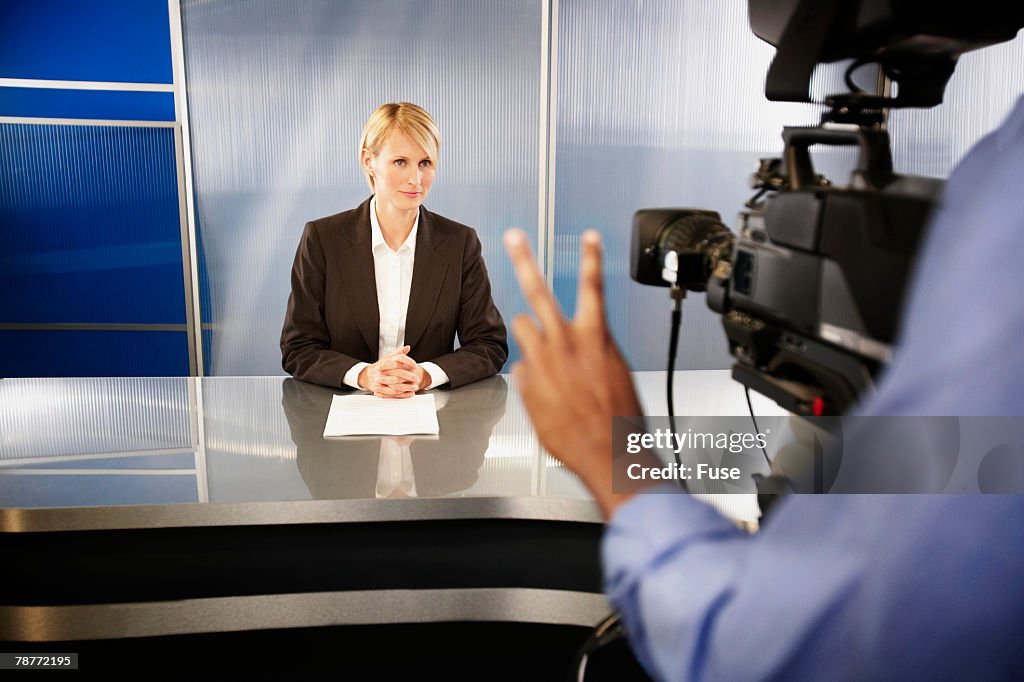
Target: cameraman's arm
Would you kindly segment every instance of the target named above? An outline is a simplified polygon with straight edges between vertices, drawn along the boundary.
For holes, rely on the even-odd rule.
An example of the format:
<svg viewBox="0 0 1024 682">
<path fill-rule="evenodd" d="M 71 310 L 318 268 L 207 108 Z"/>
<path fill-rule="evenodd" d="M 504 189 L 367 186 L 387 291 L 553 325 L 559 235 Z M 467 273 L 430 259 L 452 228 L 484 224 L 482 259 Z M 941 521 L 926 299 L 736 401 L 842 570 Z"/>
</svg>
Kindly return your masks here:
<svg viewBox="0 0 1024 682">
<path fill-rule="evenodd" d="M 656 679 L 671 680 L 1004 679 L 1019 678 L 1024 662 L 1019 643 L 1024 586 L 1020 581 L 1019 535 L 1024 511 L 1013 495 L 796 495 L 779 503 L 760 533 L 747 537 L 707 506 L 683 494 L 641 494 L 615 512 L 603 546 L 606 592 L 626 624 L 634 651 Z"/>
</svg>

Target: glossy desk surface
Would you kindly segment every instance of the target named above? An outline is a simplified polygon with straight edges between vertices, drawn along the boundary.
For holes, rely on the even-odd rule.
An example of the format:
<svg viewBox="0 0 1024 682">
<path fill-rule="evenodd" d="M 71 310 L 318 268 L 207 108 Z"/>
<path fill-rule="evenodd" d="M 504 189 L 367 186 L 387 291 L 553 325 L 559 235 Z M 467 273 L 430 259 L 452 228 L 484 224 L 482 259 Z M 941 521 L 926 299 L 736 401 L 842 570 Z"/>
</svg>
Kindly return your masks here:
<svg viewBox="0 0 1024 682">
<path fill-rule="evenodd" d="M 541 449 L 511 377 L 497 376 L 456 390 L 436 392 L 440 434 L 432 439 L 324 439 L 322 433 L 334 391 L 285 377 L 0 379 L 0 542 L 11 561 L 0 597 L 0 641 L 74 641 L 351 625 L 480 621 L 590 627 L 609 611 L 600 588 L 599 549 L 602 527 L 598 509 L 578 480 Z M 746 415 L 745 393 L 724 371 L 680 372 L 676 381 L 677 411 L 690 414 Z M 665 414 L 663 372 L 640 372 L 634 376 L 647 414 Z M 721 495 L 737 519 L 757 514 L 752 495 Z M 415 486 L 383 483 L 385 453 Z"/>
<path fill-rule="evenodd" d="M 334 390 L 283 377 L 0 379 L 0 529 L 6 532 L 226 524 L 254 524 L 346 519 L 469 518 L 488 515 L 600 522 L 596 507 L 579 481 L 541 448 L 510 376 L 496 376 L 455 390 L 435 392 L 440 433 L 433 437 L 324 439 L 322 431 Z M 724 370 L 679 372 L 676 383 L 677 409 L 681 414 L 746 414 L 747 408 L 742 389 Z M 411 492 L 382 484 L 382 440 L 398 463 L 405 452 L 415 485 Z M 641 372 L 634 374 L 646 412 L 664 415 L 664 373 Z M 736 506 L 733 516 L 744 517 L 747 512 Z"/>
</svg>

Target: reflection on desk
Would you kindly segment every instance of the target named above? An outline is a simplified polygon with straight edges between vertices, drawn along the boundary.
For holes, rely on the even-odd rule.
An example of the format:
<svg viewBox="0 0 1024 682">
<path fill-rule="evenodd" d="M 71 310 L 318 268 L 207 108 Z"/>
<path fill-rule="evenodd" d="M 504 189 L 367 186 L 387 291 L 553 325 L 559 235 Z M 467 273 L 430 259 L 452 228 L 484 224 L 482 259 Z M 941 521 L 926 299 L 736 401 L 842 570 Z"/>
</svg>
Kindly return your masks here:
<svg viewBox="0 0 1024 682">
<path fill-rule="evenodd" d="M 291 378 L 282 383 L 282 404 L 296 450 L 297 467 L 314 499 L 379 498 L 382 460 L 390 448 L 409 457 L 415 497 L 428 497 L 445 495 L 465 490 L 477 481 L 494 426 L 505 414 L 508 390 L 504 377 L 495 376 L 452 391 L 439 391 L 434 394 L 438 409 L 439 435 L 435 437 L 325 439 L 321 434 L 335 391 Z"/>
<path fill-rule="evenodd" d="M 321 437 L 332 391 L 283 377 L 211 378 L 9 379 L 0 381 L 0 431 L 0 507 L 30 509 L 160 505 L 166 513 L 202 513 L 195 504 L 374 498 L 381 439 L 325 442 Z M 502 376 L 438 393 L 440 434 L 435 440 L 416 439 L 408 446 L 418 497 L 531 498 L 576 500 L 590 510 L 589 496 L 578 480 L 541 450 L 516 392 Z"/>
</svg>

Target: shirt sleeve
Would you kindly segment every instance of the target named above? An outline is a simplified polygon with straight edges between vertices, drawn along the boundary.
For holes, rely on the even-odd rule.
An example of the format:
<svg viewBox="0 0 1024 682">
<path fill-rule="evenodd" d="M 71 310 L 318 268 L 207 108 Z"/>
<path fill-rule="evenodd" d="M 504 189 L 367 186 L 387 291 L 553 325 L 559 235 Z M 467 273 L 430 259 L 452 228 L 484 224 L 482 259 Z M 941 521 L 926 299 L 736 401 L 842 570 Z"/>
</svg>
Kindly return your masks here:
<svg viewBox="0 0 1024 682">
<path fill-rule="evenodd" d="M 699 634 L 730 590 L 731 572 L 719 557 L 711 564 L 702 566 L 700 557 L 709 546 L 743 542 L 743 533 L 711 508 L 667 486 L 638 495 L 618 509 L 606 531 L 603 547 L 606 594 L 624 619 L 633 649 L 643 666 L 657 679 L 685 679 L 693 656 L 702 654 Z"/>
<path fill-rule="evenodd" d="M 705 504 L 667 487 L 637 496 L 617 509 L 603 543 L 605 590 L 624 620 L 636 657 L 657 680 L 844 679 L 1008 679 L 1024 669 L 1024 655 L 1017 643 L 1024 632 L 1019 613 L 1024 604 L 1024 586 L 1018 578 L 1024 551 L 1018 533 L 1024 522 L 1024 502 L 1014 496 L 978 495 L 793 495 L 777 503 L 761 531 L 749 536 Z"/>
<path fill-rule="evenodd" d="M 433 362 L 424 362 L 418 364 L 431 376 L 431 382 L 427 389 L 428 390 L 437 388 L 449 382 L 449 378 L 446 372 Z"/>
<path fill-rule="evenodd" d="M 362 387 L 358 383 L 358 377 L 362 370 L 369 365 L 369 363 L 363 362 L 358 362 L 345 373 L 343 380 L 344 384 L 361 391 Z"/>
</svg>

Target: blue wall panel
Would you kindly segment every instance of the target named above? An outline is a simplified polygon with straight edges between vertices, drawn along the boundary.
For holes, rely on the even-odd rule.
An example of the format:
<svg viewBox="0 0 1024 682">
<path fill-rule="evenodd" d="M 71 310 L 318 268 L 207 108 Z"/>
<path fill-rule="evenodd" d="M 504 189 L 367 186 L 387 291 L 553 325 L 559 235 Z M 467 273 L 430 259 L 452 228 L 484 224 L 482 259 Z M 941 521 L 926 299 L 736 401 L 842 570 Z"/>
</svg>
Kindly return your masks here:
<svg viewBox="0 0 1024 682">
<path fill-rule="evenodd" d="M 0 377 L 157 376 L 189 376 L 189 369 L 186 332 L 78 331 L 0 330 Z"/>
<path fill-rule="evenodd" d="M 172 70 L 168 16 L 168 3 L 164 0 L 29 0 L 1 0 L 0 5 L 0 77 L 10 78 L 129 82 L 172 83 Z"/>
<path fill-rule="evenodd" d="M 137 128 L 0 124 L 0 261 L 0 323 L 185 323 L 184 287 L 173 130 L 169 128 Z"/>
<path fill-rule="evenodd" d="M 98 91 L 94 90 L 66 90 L 42 88 L 1 87 L 0 92 L 0 116 L 58 118 L 175 121 L 174 94 L 169 92 Z"/>
</svg>

